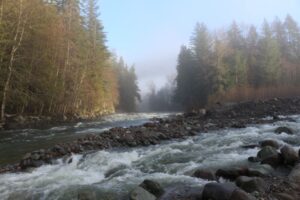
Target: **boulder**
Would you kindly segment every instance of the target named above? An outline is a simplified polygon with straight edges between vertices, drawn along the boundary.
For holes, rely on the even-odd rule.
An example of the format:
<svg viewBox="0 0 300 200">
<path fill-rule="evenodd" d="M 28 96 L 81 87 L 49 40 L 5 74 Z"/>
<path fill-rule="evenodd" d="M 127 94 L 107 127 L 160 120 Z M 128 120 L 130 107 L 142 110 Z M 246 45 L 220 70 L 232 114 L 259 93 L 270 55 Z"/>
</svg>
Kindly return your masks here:
<svg viewBox="0 0 300 200">
<path fill-rule="evenodd" d="M 263 160 L 270 157 L 277 156 L 278 156 L 278 154 L 277 150 L 273 147 L 269 146 L 267 146 L 263 147 L 257 154 L 257 157 L 261 159 L 262 160 Z"/>
<path fill-rule="evenodd" d="M 172 186 L 168 188 L 165 189 L 165 193 L 157 200 L 202 200 L 202 195 L 203 187 L 197 186 L 198 187 L 194 187 L 183 185 L 175 185 L 177 186 Z"/>
<path fill-rule="evenodd" d="M 259 166 L 252 167 L 248 169 L 248 176 L 252 176 L 263 177 L 270 176 L 274 171 L 274 170 L 270 165 L 266 164 L 261 164 L 263 165 L 257 165 Z"/>
<path fill-rule="evenodd" d="M 205 185 L 203 191 L 202 200 L 230 200 L 231 197 L 234 191 L 236 190 L 236 186 L 234 184 L 228 183 L 209 183 Z"/>
<path fill-rule="evenodd" d="M 249 194 L 241 190 L 237 189 L 233 192 L 233 193 L 230 199 L 231 200 L 256 200 L 256 198 L 255 198 Z"/>
<path fill-rule="evenodd" d="M 283 160 L 281 154 L 276 154 L 278 155 L 274 155 L 270 157 L 266 158 L 260 162 L 262 163 L 260 164 L 267 164 L 273 167 L 273 168 L 277 168 L 281 163 L 282 165 Z"/>
<path fill-rule="evenodd" d="M 195 177 L 200 178 L 206 180 L 212 180 L 210 181 L 216 180 L 216 177 L 213 171 L 209 170 L 198 169 L 194 172 L 193 177 Z"/>
<path fill-rule="evenodd" d="M 248 161 L 251 162 L 256 163 L 254 162 L 259 162 L 262 160 L 256 157 L 250 156 L 252 157 L 248 157 Z"/>
<path fill-rule="evenodd" d="M 236 185 L 245 191 L 249 193 L 256 191 L 262 192 L 266 190 L 266 185 L 265 181 L 261 178 L 257 177 L 253 177 L 242 176 L 238 177 L 236 181 Z"/>
<path fill-rule="evenodd" d="M 209 183 L 205 185 L 203 191 L 202 200 L 255 200 L 255 198 L 254 198 L 245 192 L 236 187 L 234 184 L 228 183 Z"/>
<path fill-rule="evenodd" d="M 160 184 L 154 181 L 148 180 L 144 180 L 139 186 L 146 190 L 157 197 L 159 197 L 164 193 L 164 189 L 162 188 Z"/>
<path fill-rule="evenodd" d="M 130 194 L 130 200 L 156 200 L 156 196 L 155 196 L 143 188 L 142 187 L 138 187 L 134 189 Z"/>
<path fill-rule="evenodd" d="M 291 134 L 289 135 L 294 134 L 294 132 L 291 128 L 287 127 L 277 127 L 279 128 L 275 129 L 275 133 L 280 134 L 282 133 Z"/>
<path fill-rule="evenodd" d="M 298 153 L 290 146 L 286 145 L 280 149 L 280 151 L 282 155 L 284 163 L 285 164 L 289 165 L 293 165 L 299 160 Z"/>
<path fill-rule="evenodd" d="M 276 149 L 279 149 L 280 145 L 276 140 L 266 139 L 268 140 L 264 140 L 260 142 L 260 145 L 261 147 L 270 146 Z"/>
<path fill-rule="evenodd" d="M 221 169 L 217 170 L 216 175 L 217 178 L 221 177 L 229 180 L 233 181 L 237 178 L 242 175 L 246 175 L 248 173 L 248 169 L 247 168 L 243 169 L 245 168 L 239 168 L 235 169 L 229 169 L 225 170 Z"/>
</svg>

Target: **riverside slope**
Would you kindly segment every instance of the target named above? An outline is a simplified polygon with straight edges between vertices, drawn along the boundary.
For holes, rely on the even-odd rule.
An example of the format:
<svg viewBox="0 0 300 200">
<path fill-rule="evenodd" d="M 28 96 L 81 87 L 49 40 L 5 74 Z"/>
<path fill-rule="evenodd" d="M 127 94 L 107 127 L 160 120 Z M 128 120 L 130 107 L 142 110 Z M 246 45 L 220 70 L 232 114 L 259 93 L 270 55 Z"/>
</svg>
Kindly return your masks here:
<svg viewBox="0 0 300 200">
<path fill-rule="evenodd" d="M 177 116 L 167 119 L 156 119 L 151 123 L 147 123 L 142 126 L 138 126 L 127 128 L 114 128 L 98 135 L 90 135 L 70 143 L 57 145 L 52 148 L 39 150 L 31 153 L 26 154 L 20 163 L 6 168 L 1 169 L 4 172 L 25 170 L 29 168 L 41 166 L 42 164 L 55 162 L 55 159 L 74 153 L 80 153 L 93 150 L 105 149 L 115 147 L 127 147 L 146 146 L 152 144 L 157 144 L 164 140 L 176 138 L 184 138 L 191 135 L 196 135 L 200 132 L 204 132 L 213 130 L 222 129 L 227 127 L 238 128 L 242 128 L 249 124 L 254 124 L 271 123 L 280 119 L 279 115 L 299 114 L 300 103 L 299 99 L 274 99 L 269 101 L 251 102 L 239 104 L 229 107 L 223 107 L 219 109 L 211 110 L 204 115 L 195 113 L 181 116 Z M 273 117 L 263 118 L 267 116 L 271 116 Z M 72 162 L 70 159 L 66 162 Z"/>
</svg>

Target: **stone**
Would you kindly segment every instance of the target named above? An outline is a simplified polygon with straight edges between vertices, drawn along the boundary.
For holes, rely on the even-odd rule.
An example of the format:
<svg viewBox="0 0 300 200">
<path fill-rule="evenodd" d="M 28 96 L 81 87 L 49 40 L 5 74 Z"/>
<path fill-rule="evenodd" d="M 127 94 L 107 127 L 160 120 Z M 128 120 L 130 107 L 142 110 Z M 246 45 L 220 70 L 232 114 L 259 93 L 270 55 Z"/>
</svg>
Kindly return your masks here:
<svg viewBox="0 0 300 200">
<path fill-rule="evenodd" d="M 266 139 L 268 140 L 264 140 L 260 142 L 260 145 L 261 147 L 270 146 L 276 149 L 279 149 L 280 145 L 276 140 Z"/>
<path fill-rule="evenodd" d="M 165 189 L 165 193 L 160 197 L 159 196 L 158 200 L 202 200 L 202 195 L 203 187 L 199 186 L 193 186 L 195 187 L 184 185 L 174 185 L 176 186 L 171 186 Z"/>
<path fill-rule="evenodd" d="M 245 191 L 249 193 L 256 191 L 262 192 L 266 190 L 266 185 L 265 181 L 261 178 L 257 177 L 253 177 L 241 176 L 236 179 L 236 185 Z"/>
<path fill-rule="evenodd" d="M 194 172 L 193 177 L 201 178 L 201 179 L 213 181 L 216 180 L 216 177 L 213 171 L 209 170 L 198 169 Z"/>
<path fill-rule="evenodd" d="M 130 200 L 156 200 L 156 196 L 155 196 L 143 188 L 142 187 L 138 187 L 134 189 L 130 194 Z"/>
<path fill-rule="evenodd" d="M 277 150 L 273 147 L 269 146 L 267 146 L 263 147 L 257 154 L 257 157 L 261 159 L 262 160 L 263 160 L 270 157 L 274 156 L 278 156 L 278 154 Z"/>
<path fill-rule="evenodd" d="M 245 192 L 241 190 L 237 189 L 235 190 L 234 190 L 230 199 L 231 200 L 256 200 L 256 198 Z"/>
<path fill-rule="evenodd" d="M 159 197 L 164 193 L 164 189 L 162 188 L 160 184 L 154 181 L 148 180 L 144 180 L 139 186 L 146 190 L 157 197 Z"/>
<path fill-rule="evenodd" d="M 284 164 L 290 165 L 294 165 L 299 159 L 298 154 L 293 148 L 293 147 L 286 145 L 284 146 L 280 149 L 280 153 L 281 152 L 283 158 Z"/>
<path fill-rule="evenodd" d="M 229 180 L 233 181 L 237 178 L 242 175 L 244 175 L 248 173 L 248 169 L 246 167 L 245 169 L 241 168 L 236 168 L 238 169 L 229 169 L 225 170 L 221 169 L 217 170 L 216 175 L 217 178 L 221 177 Z"/>
<path fill-rule="evenodd" d="M 291 128 L 287 127 L 277 127 L 279 128 L 275 129 L 275 133 L 280 134 L 282 133 L 291 134 L 289 135 L 294 134 L 294 132 Z"/>
<path fill-rule="evenodd" d="M 249 168 L 248 171 L 248 176 L 249 176 L 266 177 L 271 175 L 274 171 L 274 170 L 270 165 L 266 164 L 262 164 L 254 167 Z"/>
<path fill-rule="evenodd" d="M 254 162 L 259 162 L 262 160 L 256 157 L 250 156 L 252 157 L 248 157 L 248 161 L 251 162 L 256 163 Z"/>
<path fill-rule="evenodd" d="M 202 200 L 230 200 L 231 197 L 236 187 L 234 184 L 228 183 L 209 183 L 205 185 L 203 191 Z"/>
</svg>

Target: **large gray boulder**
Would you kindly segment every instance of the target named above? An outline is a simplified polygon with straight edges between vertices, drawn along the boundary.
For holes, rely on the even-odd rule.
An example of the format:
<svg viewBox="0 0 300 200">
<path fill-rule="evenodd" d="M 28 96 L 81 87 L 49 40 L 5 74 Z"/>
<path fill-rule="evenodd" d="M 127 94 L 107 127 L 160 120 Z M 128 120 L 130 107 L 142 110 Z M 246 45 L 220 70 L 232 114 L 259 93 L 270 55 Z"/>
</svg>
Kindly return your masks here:
<svg viewBox="0 0 300 200">
<path fill-rule="evenodd" d="M 277 127 L 279 128 L 275 129 L 275 133 L 279 134 L 284 133 L 291 135 L 295 133 L 294 132 L 291 128 L 287 127 Z"/>
<path fill-rule="evenodd" d="M 294 165 L 299 159 L 298 154 L 294 149 L 293 147 L 286 145 L 280 149 L 280 151 L 282 155 L 284 163 L 285 164 L 290 165 Z"/>
<path fill-rule="evenodd" d="M 273 174 L 274 170 L 270 165 L 266 164 L 261 164 L 263 165 L 258 165 L 254 167 L 250 167 L 248 170 L 248 175 L 250 176 L 265 177 L 269 176 Z"/>
<path fill-rule="evenodd" d="M 263 147 L 257 154 L 257 157 L 261 159 L 262 160 L 263 160 L 270 157 L 278 156 L 278 154 L 277 150 L 273 147 L 269 146 L 267 146 Z"/>
<path fill-rule="evenodd" d="M 159 197 L 164 193 L 164 189 L 162 188 L 160 184 L 154 181 L 148 180 L 144 180 L 139 186 L 146 190 L 157 197 Z"/>
<path fill-rule="evenodd" d="M 203 191 L 202 200 L 230 200 L 231 197 L 236 187 L 234 184 L 228 183 L 209 183 L 205 185 Z"/>
<path fill-rule="evenodd" d="M 228 183 L 209 183 L 205 185 L 203 191 L 202 200 L 254 200 L 254 198 L 250 195 L 236 187 L 234 184 Z"/>
<path fill-rule="evenodd" d="M 143 188 L 141 187 L 136 187 L 130 194 L 130 200 L 156 200 L 156 196 L 155 196 Z"/>
<path fill-rule="evenodd" d="M 276 149 L 279 149 L 280 145 L 279 142 L 276 141 L 276 140 L 266 139 L 268 140 L 264 140 L 260 142 L 260 146 L 263 147 L 270 146 Z"/>
<path fill-rule="evenodd" d="M 241 176 L 236 180 L 236 185 L 245 191 L 249 193 L 251 193 L 255 191 L 257 191 L 261 192 L 265 191 L 267 186 L 265 182 L 262 178 L 257 177 L 253 177 Z"/>
<path fill-rule="evenodd" d="M 193 176 L 194 177 L 200 178 L 206 180 L 212 180 L 210 181 L 216 180 L 216 177 L 214 172 L 210 170 L 197 169 L 194 173 Z"/>
</svg>

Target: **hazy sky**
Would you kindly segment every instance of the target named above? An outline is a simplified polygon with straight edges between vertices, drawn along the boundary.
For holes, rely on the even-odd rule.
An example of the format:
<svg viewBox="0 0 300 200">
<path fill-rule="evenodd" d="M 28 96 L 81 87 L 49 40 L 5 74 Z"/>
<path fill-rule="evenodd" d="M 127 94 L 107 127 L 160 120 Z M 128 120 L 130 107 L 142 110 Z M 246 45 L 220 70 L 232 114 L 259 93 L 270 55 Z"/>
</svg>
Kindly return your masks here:
<svg viewBox="0 0 300 200">
<path fill-rule="evenodd" d="M 107 44 L 111 50 L 124 57 L 125 61 L 129 64 L 134 64 L 138 75 L 140 88 L 143 90 L 147 89 L 148 83 L 152 81 L 157 85 L 161 86 L 165 81 L 167 76 L 171 75 L 176 73 L 177 56 L 181 45 L 189 43 L 189 39 L 195 26 L 196 22 L 203 22 L 212 30 L 228 27 L 234 19 L 239 23 L 246 24 L 252 23 L 259 27 L 264 19 L 272 20 L 277 16 L 282 19 L 289 13 L 296 20 L 300 23 L 300 0 L 99 0 L 100 5 L 101 19 L 104 25 L 108 40 Z"/>
</svg>

